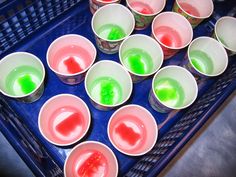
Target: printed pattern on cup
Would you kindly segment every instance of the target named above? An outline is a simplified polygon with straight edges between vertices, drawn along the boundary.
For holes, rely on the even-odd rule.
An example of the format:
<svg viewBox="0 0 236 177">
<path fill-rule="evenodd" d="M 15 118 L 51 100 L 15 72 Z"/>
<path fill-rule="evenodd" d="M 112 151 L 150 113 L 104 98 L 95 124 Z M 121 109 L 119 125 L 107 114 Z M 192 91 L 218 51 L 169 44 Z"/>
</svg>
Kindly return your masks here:
<svg viewBox="0 0 236 177">
<path fill-rule="evenodd" d="M 68 76 L 58 75 L 59 79 L 64 83 L 69 85 L 73 85 L 78 84 L 84 80 L 86 73 L 87 72 L 76 75 L 72 76 Z"/>
<path fill-rule="evenodd" d="M 173 8 L 173 11 L 178 13 L 185 17 L 190 23 L 192 27 L 193 28 L 194 28 L 203 21 L 203 19 L 197 18 L 196 18 L 190 16 L 181 9 L 175 1 Z"/>
<path fill-rule="evenodd" d="M 131 11 L 134 16 L 135 20 L 135 29 L 140 30 L 147 28 L 150 24 L 155 16 L 145 16 L 137 13 L 133 11 Z"/>
<path fill-rule="evenodd" d="M 99 49 L 103 52 L 107 54 L 113 54 L 118 52 L 120 44 L 121 44 L 123 40 L 114 42 L 104 40 L 96 36 L 96 42 Z"/>
<path fill-rule="evenodd" d="M 159 101 L 158 100 L 155 95 L 152 89 L 151 90 L 149 94 L 149 102 L 152 108 L 158 112 L 163 113 L 167 113 L 173 110 L 174 109 L 169 108 L 165 106 Z"/>
<path fill-rule="evenodd" d="M 101 7 L 107 4 L 107 3 L 100 2 L 96 0 L 89 0 L 90 8 L 91 13 L 93 14 Z M 116 2 L 113 3 L 120 3 L 120 0 Z"/>
</svg>

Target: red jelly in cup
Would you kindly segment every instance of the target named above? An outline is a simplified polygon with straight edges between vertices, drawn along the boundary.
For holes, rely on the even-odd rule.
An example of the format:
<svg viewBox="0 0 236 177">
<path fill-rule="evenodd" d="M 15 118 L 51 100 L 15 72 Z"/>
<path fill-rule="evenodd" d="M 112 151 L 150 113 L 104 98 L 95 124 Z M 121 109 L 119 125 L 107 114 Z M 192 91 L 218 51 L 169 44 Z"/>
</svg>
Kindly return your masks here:
<svg viewBox="0 0 236 177">
<path fill-rule="evenodd" d="M 38 123 L 40 131 L 45 138 L 50 142 L 57 145 L 62 146 L 70 145 L 81 139 L 85 135 L 88 130 L 90 123 L 90 113 L 88 108 L 86 104 L 79 98 L 75 96 L 68 94 L 62 94 L 53 97 L 46 102 L 42 107 L 39 114 L 39 118 Z"/>
<path fill-rule="evenodd" d="M 65 177 L 76 177 L 74 176 L 83 177 L 116 177 L 118 173 L 118 165 L 117 160 L 113 152 L 105 145 L 99 142 L 93 141 L 88 141 L 80 144 L 73 148 L 71 152 L 67 158 L 64 167 L 64 173 Z"/>
<path fill-rule="evenodd" d="M 112 116 L 109 121 L 107 130 L 110 141 L 114 145 L 116 149 L 123 153 L 127 155 L 135 156 L 142 155 L 148 152 L 154 145 L 156 141 L 158 133 L 158 129 L 154 118 L 149 111 L 142 107 L 137 105 L 127 105 L 117 110 Z"/>
</svg>

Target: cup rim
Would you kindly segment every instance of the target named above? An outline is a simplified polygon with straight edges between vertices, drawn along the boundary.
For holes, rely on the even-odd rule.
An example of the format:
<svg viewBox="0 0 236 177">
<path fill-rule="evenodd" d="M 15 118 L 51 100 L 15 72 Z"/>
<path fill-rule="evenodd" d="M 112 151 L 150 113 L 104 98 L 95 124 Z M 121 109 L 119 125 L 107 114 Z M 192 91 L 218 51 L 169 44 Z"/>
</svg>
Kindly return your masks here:
<svg viewBox="0 0 236 177">
<path fill-rule="evenodd" d="M 158 137 L 158 129 L 159 131 L 158 124 L 157 125 L 156 121 L 154 117 L 147 109 L 142 106 L 135 104 L 128 104 L 130 105 L 126 105 L 116 110 L 111 116 L 109 120 L 107 128 L 107 132 L 109 140 L 114 147 L 119 151 L 124 154 L 130 156 L 140 156 L 145 154 L 151 150 L 155 145 Z M 130 107 L 136 107 L 144 111 L 148 114 L 150 115 L 150 117 L 155 124 L 156 124 L 154 139 L 153 143 L 146 151 L 138 153 L 128 153 L 122 150 L 118 147 L 115 144 L 112 140 L 111 136 L 109 132 L 110 125 L 112 121 L 115 117 L 116 114 L 120 111 L 124 109 L 125 109 Z"/>
<path fill-rule="evenodd" d="M 95 61 L 97 55 L 97 51 L 94 45 L 90 40 L 85 37 L 81 35 L 75 34 L 66 34 L 64 35 L 63 35 L 55 39 L 49 46 L 47 50 L 46 57 L 47 64 L 52 71 L 58 75 L 68 77 L 76 76 L 84 73 L 92 66 Z M 73 37 L 80 38 L 84 40 L 90 44 L 92 48 L 94 53 L 94 57 L 93 57 L 91 62 L 88 67 L 87 67 L 83 70 L 79 72 L 73 74 L 63 73 L 58 71 L 51 66 L 49 60 L 49 52 L 54 44 L 60 40 L 61 39 L 66 38 L 68 37 Z"/>
<path fill-rule="evenodd" d="M 115 172 L 115 176 L 119 175 L 118 174 L 118 162 L 116 157 L 113 151 L 105 144 L 98 141 L 91 140 L 89 141 L 85 141 L 80 143 L 71 149 L 71 150 L 67 156 L 65 161 L 63 169 L 64 169 L 64 173 L 65 177 L 69 177 L 66 174 L 66 168 L 69 158 L 71 155 L 74 150 L 75 152 L 75 150 L 83 145 L 90 144 L 98 145 L 103 147 L 110 152 L 113 157 L 115 160 L 115 167 L 116 171 Z"/>
<path fill-rule="evenodd" d="M 12 53 L 7 55 L 3 58 L 0 61 L 0 66 L 4 61 L 8 59 L 7 58 L 12 56 L 21 54 L 28 55 L 34 58 L 40 65 L 42 69 L 42 78 L 40 82 L 36 88 L 31 92 L 23 95 L 11 95 L 4 91 L 0 88 L 0 93 L 1 93 L 6 96 L 8 97 L 17 99 L 24 98 L 33 94 L 41 87 L 44 81 L 46 73 L 45 70 L 45 68 L 41 60 L 35 55 L 31 53 L 25 52 L 14 52 Z"/>
<path fill-rule="evenodd" d="M 228 65 L 228 57 L 227 53 L 225 49 L 221 44 L 220 42 L 213 38 L 205 36 L 200 36 L 202 37 L 195 38 L 190 44 L 187 50 L 188 61 L 189 61 L 191 65 L 194 69 L 196 71 L 205 76 L 210 77 L 218 76 L 223 73 L 226 69 Z M 200 71 L 195 68 L 191 60 L 190 59 L 190 49 L 193 44 L 194 43 L 199 40 L 203 40 L 202 39 L 212 40 L 213 41 L 218 44 L 220 45 L 217 45 L 221 48 L 225 55 L 227 59 L 226 60 L 226 64 L 223 70 L 220 72 L 216 74 L 207 74 Z"/>
<path fill-rule="evenodd" d="M 79 97 L 72 94 L 64 93 L 63 94 L 59 94 L 52 97 L 47 100 L 40 109 L 40 111 L 38 115 L 38 124 L 39 130 L 41 134 L 46 140 L 52 144 L 56 145 L 57 146 L 67 146 L 72 145 L 81 140 L 87 133 L 90 127 L 91 121 L 91 114 L 89 109 L 86 103 Z M 84 132 L 81 136 L 81 137 L 69 143 L 57 143 L 52 140 L 49 139 L 44 133 L 42 129 L 41 123 L 40 122 L 42 118 L 42 113 L 46 106 L 53 100 L 57 99 L 61 97 L 66 97 L 64 96 L 68 97 L 72 97 L 80 101 L 85 107 L 88 114 L 88 126 L 87 126 L 85 131 Z"/>
<path fill-rule="evenodd" d="M 193 18 L 200 19 L 204 19 L 209 18 L 212 14 L 214 10 L 214 5 L 212 1 L 213 0 L 209 0 L 209 1 L 211 5 L 210 9 L 211 7 L 211 9 L 209 14 L 205 16 L 201 16 L 199 17 L 191 14 L 187 12 L 183 9 L 179 3 L 179 0 L 176 0 L 176 3 L 179 8 L 185 13 L 189 16 Z"/>
<path fill-rule="evenodd" d="M 198 94 L 198 86 L 196 81 L 193 75 L 186 69 L 180 66 L 174 65 L 170 65 L 166 66 L 160 69 L 154 76 L 152 82 L 152 92 L 153 92 L 155 97 L 160 103 L 166 107 L 171 109 L 174 110 L 181 110 L 186 108 L 193 104 L 193 103 L 196 99 Z M 155 80 L 157 76 L 160 72 L 163 72 L 161 71 L 169 68 L 177 68 L 183 70 L 191 77 L 194 82 L 194 86 L 196 91 L 194 96 L 192 100 L 187 104 L 185 106 L 177 107 L 169 106 L 165 104 L 157 97 L 155 93 L 154 86 Z"/>
<path fill-rule="evenodd" d="M 159 11 L 156 12 L 151 14 L 144 14 L 140 12 L 139 12 L 131 7 L 130 4 L 129 0 L 126 0 L 127 7 L 128 6 L 131 10 L 132 11 L 133 11 L 138 14 L 143 16 L 150 17 L 154 16 L 161 12 L 164 8 L 166 4 L 166 0 L 163 0 L 163 2 L 162 6 Z"/>
<path fill-rule="evenodd" d="M 135 28 L 135 20 L 133 15 L 130 10 L 126 7 L 120 4 L 115 3 L 113 4 L 108 4 L 99 8 L 94 14 L 92 18 L 91 23 L 92 30 L 96 37 L 97 37 L 105 41 L 113 43 L 122 41 L 123 40 L 129 36 L 131 35 Z M 97 14 L 98 13 L 105 8 L 108 8 L 112 6 L 119 6 L 125 10 L 126 10 L 129 15 L 131 16 L 132 22 L 132 29 L 127 35 L 122 38 L 114 40 L 105 39 L 105 38 L 99 36 L 94 28 L 94 20 Z"/>
<path fill-rule="evenodd" d="M 219 37 L 217 31 L 218 24 L 225 19 L 231 19 L 235 21 L 236 23 L 236 18 L 231 16 L 224 16 L 220 18 L 219 18 L 216 23 L 214 27 L 215 34 L 218 42 L 220 42 L 224 47 L 225 48 L 229 50 L 230 51 L 236 52 L 236 48 L 235 50 L 229 47 L 222 43 L 221 42 L 219 39 Z"/>
<path fill-rule="evenodd" d="M 119 1 L 121 0 L 114 0 L 110 1 L 96 0 L 97 1 L 101 3 L 106 4 L 114 3 Z"/>
<path fill-rule="evenodd" d="M 97 104 L 103 106 L 103 107 L 112 108 L 119 106 L 125 103 L 130 97 L 132 93 L 133 87 L 133 85 L 131 77 L 127 70 L 120 64 L 114 61 L 108 60 L 102 60 L 97 62 L 88 70 L 88 72 L 86 74 L 84 83 L 85 87 L 85 90 L 90 99 Z M 87 85 L 87 80 L 88 76 L 92 69 L 98 65 L 99 64 L 101 63 L 111 63 L 116 65 L 122 68 L 126 74 L 128 78 L 130 85 L 130 91 L 128 95 L 122 102 L 112 105 L 108 105 L 100 103 L 93 98 L 91 96 L 88 90 Z"/>
<path fill-rule="evenodd" d="M 193 30 L 191 25 L 189 21 L 183 16 L 178 13 L 169 11 L 165 11 L 167 12 L 163 12 L 157 15 L 153 20 L 151 30 L 152 28 L 152 33 L 156 41 L 157 39 L 158 43 L 168 49 L 179 50 L 184 48 L 188 46 L 191 42 L 193 38 Z M 157 38 L 154 32 L 154 21 L 158 18 L 163 15 L 165 15 L 166 14 L 172 14 L 178 16 L 178 17 L 183 19 L 186 23 L 186 25 L 188 25 L 189 30 L 190 28 L 190 39 L 186 44 L 179 47 L 171 47 L 164 44 Z"/>
<path fill-rule="evenodd" d="M 119 48 L 119 60 L 123 67 L 127 70 L 132 74 L 136 76 L 143 77 L 147 77 L 152 75 L 158 71 L 161 67 L 163 63 L 164 59 L 164 54 L 162 49 L 159 43 L 154 39 L 149 36 L 142 34 L 134 34 L 129 36 L 123 41 L 122 42 Z M 141 37 L 145 38 L 154 42 L 159 49 L 161 54 L 161 59 L 160 59 L 161 61 L 160 65 L 153 71 L 151 73 L 145 74 L 139 74 L 135 73 L 125 66 L 122 60 L 121 51 L 122 48 L 126 41 L 130 39 L 130 38 L 134 38 L 135 37 Z"/>
</svg>

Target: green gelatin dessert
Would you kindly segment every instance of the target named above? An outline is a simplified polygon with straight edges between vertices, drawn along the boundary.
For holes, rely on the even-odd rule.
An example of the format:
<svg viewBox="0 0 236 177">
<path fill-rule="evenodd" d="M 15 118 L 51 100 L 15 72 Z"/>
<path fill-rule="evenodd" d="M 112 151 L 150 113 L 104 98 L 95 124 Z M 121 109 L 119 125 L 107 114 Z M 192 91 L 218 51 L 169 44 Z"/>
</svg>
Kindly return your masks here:
<svg viewBox="0 0 236 177">
<path fill-rule="evenodd" d="M 98 33 L 99 37 L 110 40 L 118 40 L 125 37 L 126 35 L 123 29 L 117 25 L 111 24 L 107 24 L 102 26 L 98 29 Z"/>
<path fill-rule="evenodd" d="M 7 93 L 8 93 L 15 96 L 20 96 L 33 92 L 40 83 L 42 79 L 42 73 L 36 69 L 30 66 L 21 66 L 16 68 L 9 73 L 6 78 L 6 89 Z"/>
<path fill-rule="evenodd" d="M 122 89 L 119 83 L 114 79 L 110 77 L 101 77 L 97 79 L 92 83 L 90 89 L 89 87 L 89 91 L 90 93 L 92 98 L 96 100 L 96 101 L 105 105 L 112 105 L 120 103 L 122 100 Z"/>
<path fill-rule="evenodd" d="M 130 49 L 125 52 L 124 51 L 123 57 L 122 55 L 124 65 L 131 71 L 137 74 L 138 74 L 142 75 L 151 73 L 153 70 L 153 64 L 151 56 L 145 51 L 141 49 L 135 48 L 134 49 Z"/>
<path fill-rule="evenodd" d="M 196 51 L 191 51 L 190 54 L 190 58 L 191 62 L 196 69 L 201 72 L 205 74 L 212 74 L 213 72 L 213 64 L 212 60 L 206 53 L 199 50 L 194 50 Z"/>
<path fill-rule="evenodd" d="M 161 78 L 155 82 L 154 90 L 156 95 L 163 104 L 168 106 L 171 107 L 178 107 L 182 106 L 185 98 L 184 91 L 182 87 L 176 80 L 169 78 Z"/>
</svg>

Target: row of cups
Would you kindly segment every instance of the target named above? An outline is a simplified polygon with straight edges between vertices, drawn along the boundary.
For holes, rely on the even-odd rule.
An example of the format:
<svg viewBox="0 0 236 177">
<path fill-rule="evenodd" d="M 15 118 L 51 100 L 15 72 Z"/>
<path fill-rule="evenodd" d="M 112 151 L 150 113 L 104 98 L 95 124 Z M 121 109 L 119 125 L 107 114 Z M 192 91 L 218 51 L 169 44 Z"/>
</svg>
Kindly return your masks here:
<svg viewBox="0 0 236 177">
<path fill-rule="evenodd" d="M 182 63 L 182 67 L 178 66 L 169 66 L 161 68 L 163 61 L 163 53 L 159 44 L 152 38 L 148 36 L 140 34 L 132 35 L 125 39 L 121 45 L 119 50 L 120 64 L 114 61 L 104 60 L 94 63 L 96 56 L 96 50 L 93 44 L 87 39 L 82 36 L 73 34 L 60 37 L 53 42 L 48 49 L 47 56 L 47 62 L 50 69 L 56 73 L 60 80 L 64 83 L 72 85 L 79 83 L 85 79 L 85 89 L 93 104 L 97 109 L 104 110 L 109 110 L 125 103 L 131 96 L 133 87 L 133 83 L 137 83 L 154 74 L 149 99 L 150 104 L 156 111 L 163 112 L 168 112 L 174 109 L 182 109 L 187 107 L 193 103 L 197 96 L 198 90 L 196 79 L 198 81 L 205 78 L 219 75 L 224 72 L 228 64 L 228 57 L 226 51 L 220 43 L 214 39 L 209 37 L 200 37 L 193 40 L 188 49 L 188 53 Z M 38 100 L 43 93 L 44 86 L 45 70 L 41 61 L 35 56 L 29 53 L 23 52 L 16 52 L 4 57 L 0 62 L 0 69 L 2 72 L 2 76 L 0 79 L 0 89 L 3 94 L 10 97 L 18 99 L 25 102 L 32 102 Z M 182 104 L 178 106 L 174 106 L 167 105 L 159 99 L 155 93 L 156 86 L 157 81 L 163 78 L 168 78 L 176 80 L 180 84 L 184 91 L 185 97 Z M 151 57 L 151 64 L 152 68 L 149 73 L 139 74 L 132 71 L 124 60 L 123 54 L 133 48 L 138 48 L 149 53 Z M 65 67 L 63 64 L 65 57 L 68 58 L 68 53 L 63 49 L 69 47 L 70 52 L 77 52 L 79 47 L 80 52 L 88 54 L 84 58 L 80 56 L 82 70 L 72 74 L 64 73 Z M 32 78 L 32 82 L 36 83 L 36 87 L 28 93 L 18 93 L 25 87 L 19 84 L 19 79 L 23 82 L 27 82 L 27 76 L 21 77 L 27 70 L 23 70 L 23 73 L 18 73 L 19 77 L 17 82 L 17 76 L 8 77 L 19 69 L 17 69 L 25 66 L 29 66 L 36 69 L 38 74 L 38 78 Z M 211 58 L 212 66 L 211 73 L 205 73 L 196 66 L 191 59 L 191 55 L 196 51 L 200 51 L 205 53 Z M 74 59 L 68 62 L 74 70 L 76 65 Z M 103 94 L 105 101 L 101 101 L 99 93 Z M 26 86 L 26 89 L 32 85 L 29 81 Z M 114 97 L 113 102 L 109 102 L 109 97 Z M 208 63 L 199 64 L 204 65 L 209 68 Z M 104 84 L 99 86 L 94 83 L 100 82 L 96 84 Z M 137 65 L 135 62 L 132 64 Z M 107 81 L 111 83 L 106 83 Z M 114 88 L 109 88 L 114 86 Z"/>
<path fill-rule="evenodd" d="M 41 108 L 38 118 L 38 125 L 41 133 L 49 142 L 58 146 L 66 146 L 71 145 L 82 139 L 88 132 L 91 122 L 91 117 L 89 109 L 84 101 L 79 97 L 69 94 L 60 94 L 49 99 Z M 157 140 L 158 134 L 158 127 L 154 118 L 148 110 L 138 105 L 131 104 L 122 107 L 115 111 L 110 118 L 107 127 L 107 134 L 112 145 L 119 151 L 124 154 L 131 156 L 139 156 L 144 154 L 151 150 Z M 79 144 L 72 149 L 65 162 L 64 167 L 64 172 L 65 176 L 85 176 L 89 173 L 98 176 L 117 176 L 118 170 L 118 165 L 116 157 L 112 150 L 104 144 L 94 141 L 86 141 Z"/>
<path fill-rule="evenodd" d="M 99 49 L 103 52 L 108 54 L 112 54 L 118 52 L 119 47 L 123 40 L 133 32 L 136 23 L 133 14 L 125 6 L 117 4 L 110 4 L 100 8 L 94 13 L 91 23 L 92 29 L 95 35 L 97 45 Z M 163 12 L 154 17 L 150 22 L 152 22 L 152 32 L 151 36 L 158 41 L 164 52 L 164 58 L 168 59 L 175 55 L 179 50 L 184 48 L 188 46 L 192 40 L 193 36 L 193 30 L 190 22 L 197 20 L 189 20 L 191 19 L 181 13 L 184 11 L 176 10 L 179 13 L 173 12 Z M 236 40 L 231 37 L 234 33 L 236 26 L 236 19 L 232 17 L 227 16 L 219 19 L 216 24 L 213 36 L 215 38 L 225 47 L 229 55 L 234 55 L 236 52 Z M 124 36 L 120 38 L 115 40 L 106 38 L 100 34 L 100 29 L 107 24 L 111 24 L 116 25 L 122 28 L 125 34 Z M 161 35 L 170 35 L 168 41 L 165 41 Z M 198 5 L 202 7 L 201 3 L 194 1 Z M 213 2 L 210 0 L 211 4 Z M 199 22 L 203 20 L 202 18 Z"/>
</svg>

